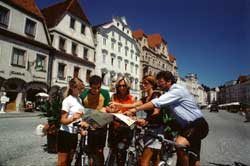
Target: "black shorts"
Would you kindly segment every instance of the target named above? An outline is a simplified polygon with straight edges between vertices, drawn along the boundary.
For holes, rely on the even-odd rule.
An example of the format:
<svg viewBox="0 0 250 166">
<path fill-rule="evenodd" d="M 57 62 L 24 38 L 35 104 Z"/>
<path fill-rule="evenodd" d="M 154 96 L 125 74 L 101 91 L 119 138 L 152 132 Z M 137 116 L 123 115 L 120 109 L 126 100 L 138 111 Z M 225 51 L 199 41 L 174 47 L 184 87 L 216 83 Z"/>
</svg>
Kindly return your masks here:
<svg viewBox="0 0 250 166">
<path fill-rule="evenodd" d="M 100 149 L 105 147 L 106 139 L 107 132 L 107 128 L 106 126 L 102 128 L 98 128 L 94 130 L 89 130 L 88 133 L 88 149 L 93 150 Z"/>
<path fill-rule="evenodd" d="M 204 118 L 200 118 L 191 123 L 185 128 L 181 131 L 180 135 L 184 137 L 189 141 L 190 145 L 190 150 L 196 153 L 198 156 L 197 160 L 201 159 L 200 158 L 201 140 L 207 136 L 209 129 L 208 124 Z"/>
<path fill-rule="evenodd" d="M 73 150 L 75 151 L 77 146 L 77 138 L 78 140 L 77 134 L 72 134 L 65 131 L 63 131 L 59 130 L 58 139 L 58 152 L 64 153 L 68 153 Z"/>
</svg>

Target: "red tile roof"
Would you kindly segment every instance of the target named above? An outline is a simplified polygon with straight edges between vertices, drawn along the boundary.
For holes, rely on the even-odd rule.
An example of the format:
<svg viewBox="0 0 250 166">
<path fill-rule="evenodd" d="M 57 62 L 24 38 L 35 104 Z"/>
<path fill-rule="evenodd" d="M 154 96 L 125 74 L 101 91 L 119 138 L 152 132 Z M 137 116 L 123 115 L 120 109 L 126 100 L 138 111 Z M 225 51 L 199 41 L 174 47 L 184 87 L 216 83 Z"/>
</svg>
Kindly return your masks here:
<svg viewBox="0 0 250 166">
<path fill-rule="evenodd" d="M 66 1 L 55 4 L 46 8 L 42 9 L 42 12 L 45 17 L 48 28 L 54 27 L 54 26 L 58 24 L 65 12 L 68 12 L 84 21 L 88 24 L 90 24 L 90 23 L 81 6 L 78 0 L 66 0 Z"/>
<path fill-rule="evenodd" d="M 7 1 L 8 4 L 8 1 L 10 2 L 9 3 L 13 4 L 21 8 L 27 12 L 34 14 L 34 15 L 40 17 L 38 18 L 43 18 L 43 15 L 42 14 L 36 5 L 34 1 L 35 0 L 9 0 Z"/>
<path fill-rule="evenodd" d="M 176 60 L 173 54 L 169 54 L 169 58 L 171 63 L 174 63 L 175 59 Z"/>
<path fill-rule="evenodd" d="M 161 34 L 153 34 L 148 36 L 148 41 L 149 47 L 154 48 L 158 46 L 163 43 L 165 43 L 165 42 L 161 36 L 159 35 Z"/>
<path fill-rule="evenodd" d="M 143 30 L 141 29 L 138 30 L 133 32 L 132 35 L 135 39 L 141 39 L 144 35 L 146 38 L 146 35 L 145 35 Z"/>
</svg>

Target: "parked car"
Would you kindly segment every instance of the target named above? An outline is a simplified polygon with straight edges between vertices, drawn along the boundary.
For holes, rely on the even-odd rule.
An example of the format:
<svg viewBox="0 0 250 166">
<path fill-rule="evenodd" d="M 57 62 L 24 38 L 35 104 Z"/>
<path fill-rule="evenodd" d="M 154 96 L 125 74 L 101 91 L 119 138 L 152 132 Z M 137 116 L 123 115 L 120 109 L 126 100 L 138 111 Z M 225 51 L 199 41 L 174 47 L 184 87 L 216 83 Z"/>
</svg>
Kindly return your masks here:
<svg viewBox="0 0 250 166">
<path fill-rule="evenodd" d="M 210 112 L 219 112 L 219 109 L 217 104 L 212 104 L 210 108 Z"/>
</svg>

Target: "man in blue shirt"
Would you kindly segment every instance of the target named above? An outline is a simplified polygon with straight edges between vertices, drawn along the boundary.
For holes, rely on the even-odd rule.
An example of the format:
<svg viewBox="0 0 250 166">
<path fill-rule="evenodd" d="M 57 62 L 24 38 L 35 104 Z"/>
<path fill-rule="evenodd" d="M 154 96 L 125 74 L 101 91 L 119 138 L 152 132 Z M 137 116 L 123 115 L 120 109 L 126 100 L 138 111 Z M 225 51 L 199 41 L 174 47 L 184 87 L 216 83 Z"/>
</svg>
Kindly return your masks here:
<svg viewBox="0 0 250 166">
<path fill-rule="evenodd" d="M 155 108 L 160 108 L 169 107 L 171 112 L 174 116 L 177 122 L 180 127 L 180 134 L 177 136 L 176 141 L 177 144 L 182 144 L 190 147 L 191 150 L 198 154 L 198 158 L 193 161 L 189 164 L 189 156 L 184 152 L 180 150 L 177 151 L 178 161 L 177 160 L 178 166 L 185 166 L 191 165 L 200 166 L 200 156 L 201 140 L 207 136 L 208 132 L 208 125 L 206 121 L 203 117 L 202 113 L 198 107 L 194 98 L 187 89 L 177 84 L 175 79 L 171 72 L 166 71 L 162 71 L 157 74 L 156 78 L 159 86 L 165 93 L 158 98 L 154 99 L 149 102 L 135 108 L 136 111 L 141 110 L 149 110 Z"/>
</svg>

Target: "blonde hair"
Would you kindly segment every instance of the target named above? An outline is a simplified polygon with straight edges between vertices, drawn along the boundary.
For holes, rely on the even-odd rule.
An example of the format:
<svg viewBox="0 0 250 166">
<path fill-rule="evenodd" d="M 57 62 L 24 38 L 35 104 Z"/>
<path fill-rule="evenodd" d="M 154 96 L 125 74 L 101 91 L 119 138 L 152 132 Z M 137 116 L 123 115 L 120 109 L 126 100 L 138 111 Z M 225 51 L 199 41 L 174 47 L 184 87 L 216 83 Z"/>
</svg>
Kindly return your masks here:
<svg viewBox="0 0 250 166">
<path fill-rule="evenodd" d="M 69 84 L 65 92 L 64 91 L 64 96 L 63 94 L 64 98 L 65 98 L 70 95 L 72 94 L 72 89 L 76 86 L 78 85 L 76 84 L 83 81 L 79 78 L 77 77 L 72 78 L 69 82 Z"/>
<path fill-rule="evenodd" d="M 118 78 L 115 85 L 116 87 L 116 92 L 118 95 L 119 91 L 119 87 L 118 89 L 119 84 L 123 79 L 127 87 L 127 94 L 129 94 L 129 92 L 131 85 L 129 79 L 126 77 L 122 76 Z"/>
</svg>

